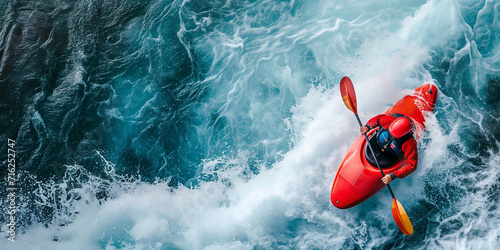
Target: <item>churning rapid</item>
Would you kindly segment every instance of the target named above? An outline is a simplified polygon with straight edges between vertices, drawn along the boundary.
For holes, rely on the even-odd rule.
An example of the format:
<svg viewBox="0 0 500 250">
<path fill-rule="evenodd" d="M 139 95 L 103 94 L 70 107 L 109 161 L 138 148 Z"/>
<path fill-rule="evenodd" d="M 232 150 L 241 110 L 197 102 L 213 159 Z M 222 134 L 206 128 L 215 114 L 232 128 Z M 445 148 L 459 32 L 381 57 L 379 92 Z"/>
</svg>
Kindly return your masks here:
<svg viewBox="0 0 500 250">
<path fill-rule="evenodd" d="M 367 1 L 317 0 L 243 0 L 239 1 L 169 0 L 64 0 L 46 1 L 0 0 L 0 90 L 1 230 L 0 249 L 267 249 L 285 248 L 324 249 L 499 249 L 500 241 L 499 185 L 500 181 L 500 2 L 492 0 Z M 411 237 L 403 235 L 392 220 L 390 194 L 384 189 L 366 202 L 345 211 L 332 206 L 329 197 L 333 180 L 343 157 L 359 133 L 357 122 L 341 101 L 338 83 L 347 74 L 355 84 L 361 121 L 383 112 L 407 93 L 429 81 L 440 89 L 435 113 L 426 118 L 427 131 L 419 141 L 419 166 L 414 174 L 390 184 L 407 211 L 416 231 Z"/>
</svg>

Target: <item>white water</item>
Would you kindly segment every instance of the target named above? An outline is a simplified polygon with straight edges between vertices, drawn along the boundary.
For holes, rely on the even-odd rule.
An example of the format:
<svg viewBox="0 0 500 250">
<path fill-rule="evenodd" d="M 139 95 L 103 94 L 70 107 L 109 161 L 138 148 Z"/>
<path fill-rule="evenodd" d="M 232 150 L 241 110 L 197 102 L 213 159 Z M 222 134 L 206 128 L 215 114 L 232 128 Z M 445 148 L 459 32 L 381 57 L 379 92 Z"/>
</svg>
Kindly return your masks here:
<svg viewBox="0 0 500 250">
<path fill-rule="evenodd" d="M 489 159 L 480 178 L 473 173 L 462 175 L 450 173 L 459 169 L 464 160 L 449 151 L 449 146 L 465 147 L 460 135 L 460 114 L 477 121 L 469 110 L 464 111 L 456 96 L 449 97 L 440 92 L 435 115 L 430 115 L 427 122 L 427 133 L 421 140 L 419 169 L 406 179 L 393 182 L 392 187 L 417 229 L 414 236 L 404 237 L 396 227 L 390 211 L 391 198 L 385 189 L 363 204 L 348 210 L 338 210 L 330 204 L 329 194 L 336 171 L 345 153 L 358 134 L 356 119 L 342 104 L 337 84 L 342 76 L 349 75 L 356 87 L 360 117 L 363 122 L 380 113 L 413 89 L 427 82 L 443 84 L 433 79 L 426 66 L 431 63 L 433 53 L 449 53 L 461 37 L 468 37 L 472 29 L 464 22 L 460 9 L 473 5 L 473 1 L 390 2 L 296 1 L 278 4 L 269 0 L 249 5 L 248 10 L 266 10 L 267 6 L 274 6 L 277 11 L 288 6 L 298 8 L 298 15 L 282 15 L 271 25 L 255 26 L 261 16 L 241 16 L 233 36 L 215 32 L 207 40 L 214 56 L 212 65 L 223 65 L 210 68 L 207 83 L 220 85 L 211 102 L 200 106 L 200 114 L 222 103 L 221 111 L 232 125 L 249 116 L 254 120 L 242 122 L 242 127 L 234 126 L 238 131 L 269 129 L 270 133 L 281 131 L 277 127 L 285 127 L 291 136 L 292 149 L 284 151 L 275 145 L 283 144 L 279 134 L 259 134 L 253 143 L 269 145 L 264 158 L 278 153 L 283 155 L 272 165 L 251 166 L 250 159 L 255 153 L 249 149 L 240 151 L 234 156 L 209 157 L 199 168 L 198 177 L 213 177 L 213 181 L 192 181 L 196 187 L 169 188 L 164 180 L 151 184 L 136 179 L 122 180 L 114 174 L 113 165 L 102 159 L 108 168 L 109 180 L 103 180 L 88 174 L 74 174 L 74 179 L 82 179 L 82 187 L 73 189 L 82 199 L 69 198 L 50 226 L 32 225 L 16 236 L 16 244 L 1 240 L 0 249 L 169 249 L 241 249 L 266 248 L 343 249 L 356 247 L 365 249 L 395 246 L 403 249 L 408 240 L 408 247 L 456 249 L 480 248 L 495 249 L 498 245 L 500 214 L 489 204 L 487 192 L 498 183 L 498 155 Z M 480 77 L 492 72 L 489 62 L 498 62 L 498 49 L 490 59 L 478 58 L 470 63 Z M 279 93 L 262 99 L 256 82 L 279 89 Z M 419 200 L 446 206 L 429 214 L 418 204 Z M 470 185 L 475 192 L 463 186 L 463 194 L 443 192 L 450 183 L 454 187 Z M 111 197 L 103 203 L 95 197 L 95 193 L 104 187 Z M 67 183 L 42 186 L 40 190 L 65 190 Z M 475 53 L 475 42 L 467 42 L 466 47 L 455 53 Z M 448 198 L 449 202 L 435 202 L 433 192 Z M 306 51 L 315 58 L 311 66 L 303 67 L 307 62 Z M 485 87 L 471 77 L 477 93 Z M 283 103 L 294 103 L 289 110 L 278 111 Z M 38 201 L 50 207 L 51 199 Z M 416 215 L 430 215 L 428 221 Z M 456 54 L 450 61 L 461 59 Z M 250 168 L 259 168 L 258 175 Z M 73 179 L 68 172 L 67 182 Z M 70 167 L 79 171 L 79 165 Z"/>
</svg>

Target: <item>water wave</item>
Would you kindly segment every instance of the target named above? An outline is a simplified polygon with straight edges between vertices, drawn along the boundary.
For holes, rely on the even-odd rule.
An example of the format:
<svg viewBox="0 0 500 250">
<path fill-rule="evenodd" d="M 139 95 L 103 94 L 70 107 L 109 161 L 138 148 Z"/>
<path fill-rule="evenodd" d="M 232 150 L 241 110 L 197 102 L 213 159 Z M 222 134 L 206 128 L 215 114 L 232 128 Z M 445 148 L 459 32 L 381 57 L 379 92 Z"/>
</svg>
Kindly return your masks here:
<svg viewBox="0 0 500 250">
<path fill-rule="evenodd" d="M 1 141 L 16 139 L 17 215 L 16 243 L 0 240 L 1 249 L 243 249 L 266 248 L 363 249 L 395 248 L 424 249 L 475 248 L 497 249 L 499 245 L 498 182 L 499 116 L 500 48 L 499 2 L 486 0 L 398 1 L 263 1 L 79 1 L 53 1 L 0 1 L 2 7 L 0 38 L 0 117 Z M 384 110 L 413 89 L 428 81 L 436 84 L 440 91 L 435 113 L 427 118 L 427 131 L 419 141 L 419 166 L 415 174 L 391 184 L 413 222 L 415 233 L 408 237 L 399 232 L 390 213 L 391 199 L 385 190 L 358 206 L 348 210 L 338 210 L 330 204 L 329 195 L 335 172 L 358 132 L 356 122 L 341 102 L 337 84 L 343 75 L 349 75 L 356 86 L 359 114 L 363 122 Z M 7 199 L 2 199 L 1 233 L 7 235 Z M 9 183 L 2 179 L 0 187 L 2 197 L 6 197 Z M 7 152 L 8 144 L 1 144 L 1 152 Z M 7 163 L 7 154 L 1 154 L 1 161 Z"/>
</svg>

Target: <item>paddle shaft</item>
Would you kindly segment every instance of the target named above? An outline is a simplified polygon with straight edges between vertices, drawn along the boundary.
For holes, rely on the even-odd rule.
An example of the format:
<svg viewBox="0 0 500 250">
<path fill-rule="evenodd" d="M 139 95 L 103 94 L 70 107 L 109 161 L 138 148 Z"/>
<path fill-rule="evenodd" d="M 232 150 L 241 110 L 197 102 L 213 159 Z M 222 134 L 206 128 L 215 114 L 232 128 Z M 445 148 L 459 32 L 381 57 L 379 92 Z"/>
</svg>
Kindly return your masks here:
<svg viewBox="0 0 500 250">
<path fill-rule="evenodd" d="M 364 135 L 371 152 L 374 159 L 383 177 L 385 177 L 385 175 L 382 169 L 379 164 L 375 154 L 368 137 L 367 137 L 366 133 L 362 135 Z M 393 199 L 394 198 L 395 200 L 395 196 L 389 184 L 387 184 L 387 187 Z M 358 114 L 355 113 L 355 115 L 360 126 L 361 128 L 363 125 L 360 120 Z"/>
</svg>

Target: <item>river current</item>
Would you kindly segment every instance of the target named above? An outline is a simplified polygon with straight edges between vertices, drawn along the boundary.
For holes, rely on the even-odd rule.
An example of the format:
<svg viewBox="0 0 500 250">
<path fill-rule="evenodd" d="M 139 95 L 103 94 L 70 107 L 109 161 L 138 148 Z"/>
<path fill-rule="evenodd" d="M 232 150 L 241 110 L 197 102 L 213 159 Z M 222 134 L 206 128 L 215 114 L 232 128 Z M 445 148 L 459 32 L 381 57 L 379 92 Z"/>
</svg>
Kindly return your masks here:
<svg viewBox="0 0 500 250">
<path fill-rule="evenodd" d="M 499 185 L 500 181 L 500 2 L 495 0 L 361 1 L 320 0 L 213 0 L 156 0 L 144 1 L 122 0 L 42 1 L 0 0 L 0 202 L 2 209 L 0 217 L 0 249 L 475 249 L 500 249 Z M 384 189 L 366 202 L 345 211 L 332 206 L 329 196 L 335 174 L 348 149 L 360 132 L 356 120 L 340 98 L 339 81 L 345 74 L 351 78 L 356 89 L 360 119 L 364 122 L 383 111 L 414 89 L 429 81 L 438 87 L 439 94 L 435 112 L 427 117 L 425 134 L 419 139 L 419 165 L 415 173 L 390 184 L 412 221 L 416 233 L 408 237 L 400 232 L 392 219 L 390 193 Z M 16 223 L 13 238 L 10 222 Z"/>
</svg>

